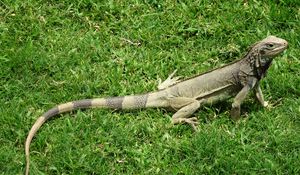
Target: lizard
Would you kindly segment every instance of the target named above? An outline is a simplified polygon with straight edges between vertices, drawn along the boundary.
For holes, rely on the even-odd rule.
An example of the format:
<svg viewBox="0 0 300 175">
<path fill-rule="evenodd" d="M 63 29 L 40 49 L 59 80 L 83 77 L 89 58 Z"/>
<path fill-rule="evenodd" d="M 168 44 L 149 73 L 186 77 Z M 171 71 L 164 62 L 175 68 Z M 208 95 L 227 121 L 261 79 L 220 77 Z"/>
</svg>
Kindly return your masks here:
<svg viewBox="0 0 300 175">
<path fill-rule="evenodd" d="M 143 94 L 114 97 L 87 99 L 79 100 L 60 104 L 52 108 L 38 118 L 30 130 L 25 143 L 25 147 L 26 165 L 25 174 L 29 175 L 30 151 L 30 143 L 40 127 L 51 117 L 78 109 L 91 108 L 131 109 L 160 107 L 165 108 L 171 108 L 176 111 L 172 117 L 172 124 L 186 123 L 190 124 L 195 130 L 198 123 L 196 117 L 191 117 L 192 114 L 202 106 L 206 104 L 212 104 L 216 102 L 226 100 L 233 97 L 232 107 L 230 113 L 231 117 L 236 121 L 240 116 L 240 109 L 242 103 L 252 89 L 255 94 L 254 96 L 261 105 L 265 107 L 269 104 L 264 99 L 260 85 L 260 81 L 266 74 L 272 62 L 273 58 L 283 52 L 288 46 L 288 42 L 284 39 L 273 36 L 269 36 L 264 39 L 252 45 L 246 54 L 240 59 L 226 65 L 192 77 L 182 80 L 178 77 L 174 77 L 175 71 L 163 82 L 159 84 L 158 89 L 159 90 Z"/>
</svg>

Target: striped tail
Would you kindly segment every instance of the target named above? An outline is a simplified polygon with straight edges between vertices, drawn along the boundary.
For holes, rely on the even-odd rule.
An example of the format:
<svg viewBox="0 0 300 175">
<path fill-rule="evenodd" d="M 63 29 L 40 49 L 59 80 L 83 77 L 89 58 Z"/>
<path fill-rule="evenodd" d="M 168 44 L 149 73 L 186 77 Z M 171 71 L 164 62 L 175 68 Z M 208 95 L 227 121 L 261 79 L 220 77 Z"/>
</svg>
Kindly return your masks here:
<svg viewBox="0 0 300 175">
<path fill-rule="evenodd" d="M 33 138 L 39 129 L 46 121 L 52 117 L 65 112 L 69 112 L 77 109 L 94 108 L 100 108 L 123 109 L 132 109 L 150 107 L 161 107 L 161 105 L 155 105 L 158 104 L 163 104 L 161 103 L 155 103 L 159 97 L 158 93 L 149 93 L 151 94 L 136 95 L 120 97 L 103 98 L 89 99 L 80 100 L 61 104 L 51 109 L 38 118 L 30 130 L 25 143 L 26 166 L 25 173 L 27 175 L 29 174 L 30 157 L 30 144 Z M 146 105 L 149 101 L 150 106 Z"/>
</svg>

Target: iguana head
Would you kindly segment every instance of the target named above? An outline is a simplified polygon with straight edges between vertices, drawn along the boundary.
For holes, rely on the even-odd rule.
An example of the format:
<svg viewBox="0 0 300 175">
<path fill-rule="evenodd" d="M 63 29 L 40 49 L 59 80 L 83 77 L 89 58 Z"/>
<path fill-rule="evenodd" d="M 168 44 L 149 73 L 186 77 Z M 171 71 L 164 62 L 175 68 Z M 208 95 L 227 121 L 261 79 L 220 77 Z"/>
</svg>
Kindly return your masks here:
<svg viewBox="0 0 300 175">
<path fill-rule="evenodd" d="M 247 62 L 249 62 L 254 66 L 253 70 L 255 71 L 258 78 L 263 78 L 261 77 L 265 76 L 267 70 L 271 64 L 274 57 L 278 55 L 284 51 L 287 47 L 289 43 L 285 40 L 274 36 L 268 36 L 268 37 L 256 43 L 248 53 L 246 57 Z"/>
<path fill-rule="evenodd" d="M 262 58 L 272 58 L 283 52 L 287 47 L 288 46 L 288 42 L 286 40 L 273 36 L 268 36 L 268 37 L 259 42 L 254 46 L 255 48 L 255 50 L 257 50 L 261 57 Z"/>
</svg>

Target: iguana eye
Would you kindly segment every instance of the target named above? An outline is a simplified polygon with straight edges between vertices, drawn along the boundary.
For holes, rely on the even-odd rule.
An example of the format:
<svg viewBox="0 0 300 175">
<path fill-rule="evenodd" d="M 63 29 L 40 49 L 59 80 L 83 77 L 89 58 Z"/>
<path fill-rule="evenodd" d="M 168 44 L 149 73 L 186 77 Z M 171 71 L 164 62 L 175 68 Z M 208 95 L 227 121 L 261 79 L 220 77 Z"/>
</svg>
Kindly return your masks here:
<svg viewBox="0 0 300 175">
<path fill-rule="evenodd" d="M 273 48 L 275 46 L 272 44 L 267 44 L 268 49 L 269 48 Z"/>
</svg>

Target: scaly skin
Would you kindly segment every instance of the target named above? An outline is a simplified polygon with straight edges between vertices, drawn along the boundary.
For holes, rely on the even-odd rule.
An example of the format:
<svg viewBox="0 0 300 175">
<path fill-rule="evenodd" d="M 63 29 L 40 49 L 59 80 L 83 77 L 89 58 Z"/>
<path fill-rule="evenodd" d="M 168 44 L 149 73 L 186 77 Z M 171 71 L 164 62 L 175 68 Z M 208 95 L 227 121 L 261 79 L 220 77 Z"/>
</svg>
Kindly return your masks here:
<svg viewBox="0 0 300 175">
<path fill-rule="evenodd" d="M 196 76 L 180 81 L 178 76 L 173 78 L 174 72 L 169 76 L 167 80 L 162 83 L 158 86 L 159 91 L 144 94 L 120 97 L 114 97 L 80 100 L 61 104 L 51 109 L 38 118 L 30 130 L 25 143 L 26 167 L 25 174 L 29 175 L 29 151 L 30 143 L 40 127 L 50 118 L 61 113 L 68 112 L 78 109 L 85 108 L 99 108 L 128 109 L 156 107 L 172 108 L 177 111 L 172 117 L 172 123 L 189 123 L 195 130 L 198 123 L 195 117 L 189 118 L 201 105 L 213 103 L 234 97 L 231 113 L 232 118 L 236 120 L 240 115 L 240 106 L 252 88 L 256 95 L 256 99 L 264 106 L 268 105 L 264 100 L 262 92 L 259 85 L 260 80 L 264 77 L 274 57 L 281 53 L 287 48 L 288 44 L 286 40 L 274 36 L 270 36 L 253 45 L 246 55 L 241 59 L 227 65 Z"/>
</svg>

